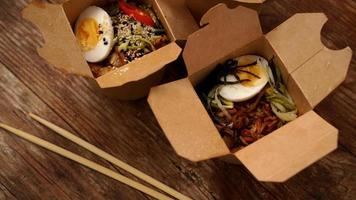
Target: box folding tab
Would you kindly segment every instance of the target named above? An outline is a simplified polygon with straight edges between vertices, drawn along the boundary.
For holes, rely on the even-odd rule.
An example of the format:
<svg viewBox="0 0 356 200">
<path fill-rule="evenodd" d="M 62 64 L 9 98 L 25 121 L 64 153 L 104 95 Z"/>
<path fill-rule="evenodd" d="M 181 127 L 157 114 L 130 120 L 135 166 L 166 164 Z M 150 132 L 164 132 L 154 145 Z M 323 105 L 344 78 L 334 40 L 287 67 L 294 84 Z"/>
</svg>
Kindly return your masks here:
<svg viewBox="0 0 356 200">
<path fill-rule="evenodd" d="M 348 47 L 341 50 L 330 50 L 321 43 L 320 32 L 327 19 L 323 13 L 301 13 L 293 16 L 266 35 L 263 35 L 260 25 L 257 12 L 244 7 L 229 9 L 223 4 L 219 4 L 208 11 L 201 19 L 202 28 L 189 36 L 183 54 L 189 77 L 155 87 L 151 89 L 148 100 L 152 110 L 164 133 L 177 153 L 181 156 L 192 161 L 200 161 L 218 157 L 233 162 L 242 163 L 259 181 L 283 182 L 316 161 L 337 148 L 337 142 L 338 130 L 327 122 L 314 112 L 313 108 L 340 84 L 345 78 L 352 54 L 352 50 Z M 299 111 L 297 119 L 281 127 L 253 143 L 237 151 L 230 151 L 223 140 L 195 90 L 195 86 L 199 83 L 219 64 L 229 59 L 248 54 L 260 55 L 266 58 L 274 58 L 275 65 L 281 70 L 283 80 Z"/>
</svg>

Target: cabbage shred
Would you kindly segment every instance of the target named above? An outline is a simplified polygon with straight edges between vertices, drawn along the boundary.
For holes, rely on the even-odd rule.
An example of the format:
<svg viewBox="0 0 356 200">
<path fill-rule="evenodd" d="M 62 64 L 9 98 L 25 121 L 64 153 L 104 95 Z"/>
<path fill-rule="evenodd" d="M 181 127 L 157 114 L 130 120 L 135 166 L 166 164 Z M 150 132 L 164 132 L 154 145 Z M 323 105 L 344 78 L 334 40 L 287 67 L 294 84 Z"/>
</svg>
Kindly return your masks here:
<svg viewBox="0 0 356 200">
<path fill-rule="evenodd" d="M 118 7 L 116 3 L 109 6 L 106 10 L 111 17 L 113 23 L 114 29 L 114 37 L 116 41 L 116 47 L 119 51 L 123 53 L 125 58 L 125 62 L 130 62 L 167 44 L 169 41 L 164 29 L 154 13 L 151 6 L 147 4 L 140 4 L 137 6 L 149 13 L 155 22 L 156 23 L 155 27 L 148 26 L 137 21 L 132 17 L 121 12 Z"/>
</svg>

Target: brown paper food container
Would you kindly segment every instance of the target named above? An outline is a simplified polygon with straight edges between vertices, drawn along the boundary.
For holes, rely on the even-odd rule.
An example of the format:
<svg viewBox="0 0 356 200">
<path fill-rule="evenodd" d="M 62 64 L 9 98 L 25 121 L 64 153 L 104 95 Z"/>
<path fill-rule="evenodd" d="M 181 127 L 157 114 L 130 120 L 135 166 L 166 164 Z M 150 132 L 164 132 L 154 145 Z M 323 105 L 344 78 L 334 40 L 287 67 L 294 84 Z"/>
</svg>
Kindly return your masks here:
<svg viewBox="0 0 356 200">
<path fill-rule="evenodd" d="M 44 3 L 36 0 L 23 10 L 23 17 L 35 24 L 43 35 L 45 42 L 44 46 L 38 49 L 39 55 L 57 68 L 69 73 L 85 76 L 90 78 L 95 87 L 99 89 L 108 95 L 116 98 L 128 100 L 136 99 L 147 95 L 150 87 L 159 83 L 162 78 L 165 66 L 176 60 L 181 53 L 181 49 L 177 44 L 182 44 L 186 39 L 189 34 L 197 30 L 198 26 L 193 17 L 182 0 L 177 1 L 163 0 L 147 0 L 153 7 L 161 21 L 167 32 L 171 42 L 167 45 L 138 59 L 95 79 L 89 67 L 82 54 L 73 32 L 72 27 L 80 13 L 89 6 L 94 5 L 101 6 L 105 4 L 106 0 L 69 0 L 62 4 L 54 4 Z"/>
<path fill-rule="evenodd" d="M 225 4 L 230 8 L 235 8 L 238 6 L 243 6 L 251 8 L 256 10 L 260 10 L 260 7 L 262 3 L 266 1 L 267 0 L 186 0 L 186 2 L 187 6 L 192 13 L 195 19 L 199 22 L 202 16 L 211 8 L 220 3 L 224 3 Z"/>
<path fill-rule="evenodd" d="M 314 107 L 344 80 L 353 53 L 349 47 L 336 51 L 325 48 L 320 39 L 320 32 L 327 19 L 323 13 L 306 13 L 296 14 L 266 35 L 262 34 L 257 12 L 244 7 L 229 9 L 222 3 L 209 10 L 203 17 L 201 23 L 205 26 L 188 37 L 187 43 L 183 53 L 183 57 L 188 71 L 188 77 L 180 80 L 152 88 L 148 97 L 148 101 L 163 131 L 177 153 L 183 157 L 193 161 L 200 161 L 217 157 L 234 162 L 241 162 L 259 181 L 283 182 L 333 150 L 337 147 L 338 130 L 324 120 L 313 111 Z M 194 87 L 212 71 L 218 63 L 222 63 L 228 59 L 247 54 L 256 54 L 268 58 L 275 57 L 275 63 L 281 70 L 284 81 L 299 110 L 299 117 L 293 121 L 237 152 L 230 152 L 214 125 L 197 94 Z"/>
</svg>

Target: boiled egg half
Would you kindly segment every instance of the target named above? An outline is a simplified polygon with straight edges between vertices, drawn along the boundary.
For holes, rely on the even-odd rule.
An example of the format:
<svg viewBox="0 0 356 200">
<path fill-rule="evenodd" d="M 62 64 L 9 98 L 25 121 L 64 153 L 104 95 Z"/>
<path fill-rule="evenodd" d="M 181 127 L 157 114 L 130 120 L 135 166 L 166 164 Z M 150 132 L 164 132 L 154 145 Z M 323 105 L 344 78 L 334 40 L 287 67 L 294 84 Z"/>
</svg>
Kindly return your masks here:
<svg viewBox="0 0 356 200">
<path fill-rule="evenodd" d="M 114 44 L 114 31 L 111 18 L 106 11 L 99 7 L 94 6 L 90 6 L 82 12 L 78 19 L 76 23 L 74 32 L 85 58 L 89 62 L 99 62 L 105 59 L 109 55 Z"/>
<path fill-rule="evenodd" d="M 236 58 L 238 66 L 250 65 L 250 66 L 237 68 L 236 74 L 240 80 L 246 80 L 241 82 L 233 84 L 227 84 L 222 86 L 219 92 L 220 96 L 229 101 L 236 102 L 240 102 L 248 100 L 252 98 L 258 94 L 265 86 L 268 82 L 269 78 L 267 71 L 268 65 L 268 61 L 264 58 L 259 56 L 253 55 L 247 55 Z M 238 82 L 237 78 L 233 75 L 226 75 L 226 81 L 231 83 L 232 82 Z M 225 77 L 221 77 L 219 80 L 224 81 Z M 250 64 L 252 63 L 257 63 L 251 66 Z"/>
</svg>

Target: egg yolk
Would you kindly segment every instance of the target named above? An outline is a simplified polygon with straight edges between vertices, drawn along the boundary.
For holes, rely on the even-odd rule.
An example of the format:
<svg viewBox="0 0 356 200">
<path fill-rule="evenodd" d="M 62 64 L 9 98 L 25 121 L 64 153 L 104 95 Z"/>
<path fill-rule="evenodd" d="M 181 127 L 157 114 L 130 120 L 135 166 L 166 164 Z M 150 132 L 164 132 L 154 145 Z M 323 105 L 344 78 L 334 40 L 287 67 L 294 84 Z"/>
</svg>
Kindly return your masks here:
<svg viewBox="0 0 356 200">
<path fill-rule="evenodd" d="M 96 20 L 89 18 L 81 21 L 77 29 L 76 33 L 76 37 L 79 42 L 83 51 L 88 51 L 95 48 L 99 40 L 99 26 Z"/>
<path fill-rule="evenodd" d="M 242 85 L 247 86 L 256 86 L 260 79 L 266 78 L 264 77 L 266 76 L 265 73 L 266 73 L 263 69 L 263 68 L 257 65 L 253 65 L 255 66 L 251 66 L 242 68 L 243 71 L 239 71 L 237 74 L 240 80 L 245 80 L 247 79 L 251 81 L 245 81 L 241 83 Z M 256 77 L 257 75 L 259 77 Z M 252 75 L 253 73 L 254 75 Z M 256 76 L 254 76 L 255 74 Z M 244 72 L 245 71 L 247 72 Z"/>
</svg>

